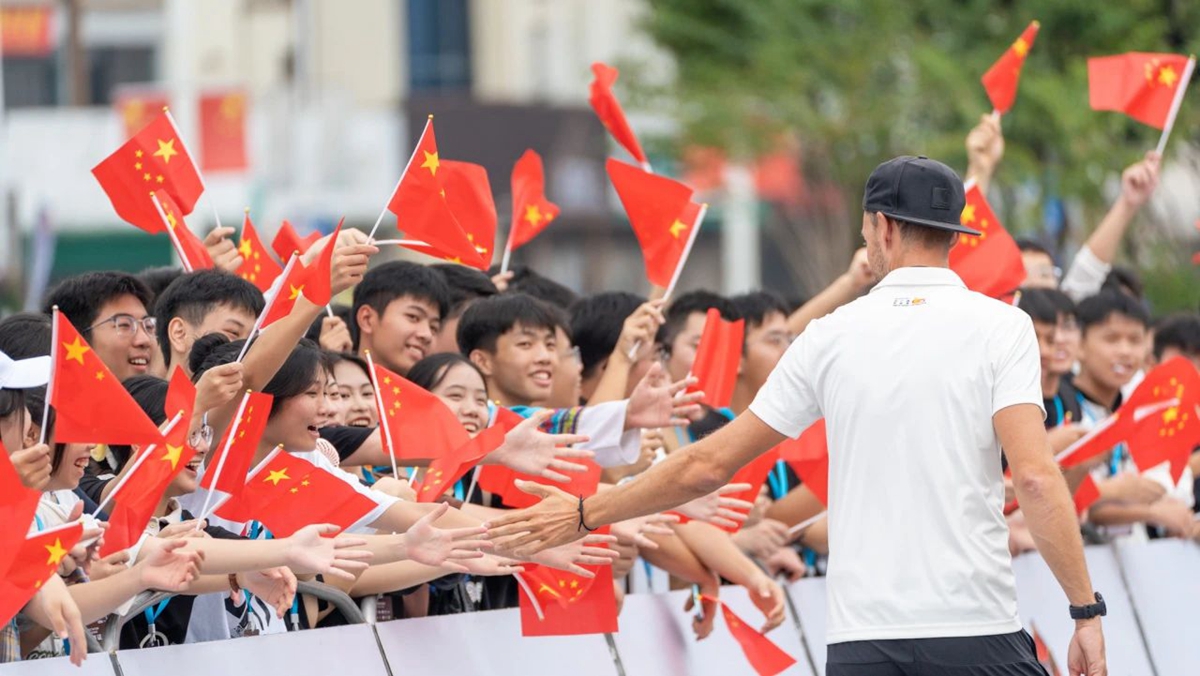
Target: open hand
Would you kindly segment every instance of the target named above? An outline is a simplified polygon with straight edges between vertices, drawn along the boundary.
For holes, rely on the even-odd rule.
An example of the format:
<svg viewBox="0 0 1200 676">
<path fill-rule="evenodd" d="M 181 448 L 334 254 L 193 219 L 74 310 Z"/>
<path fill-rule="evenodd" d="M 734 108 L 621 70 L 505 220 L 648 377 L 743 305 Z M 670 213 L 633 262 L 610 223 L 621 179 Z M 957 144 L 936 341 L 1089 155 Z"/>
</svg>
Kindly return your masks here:
<svg viewBox="0 0 1200 676">
<path fill-rule="evenodd" d="M 754 503 L 728 496 L 750 490 L 751 484 L 741 483 L 737 484 L 729 484 L 709 494 L 683 504 L 674 510 L 691 519 L 707 522 L 722 528 L 734 528 L 746 520 L 750 510 L 754 508 Z"/>
<path fill-rule="evenodd" d="M 293 572 L 303 575 L 314 574 L 337 577 L 351 581 L 368 568 L 371 552 L 360 549 L 366 545 L 365 539 L 349 535 L 334 537 L 324 537 L 338 532 L 339 528 L 332 524 L 313 524 L 300 529 L 287 539 L 288 546 L 285 560 Z"/>
<path fill-rule="evenodd" d="M 485 554 L 480 550 L 493 548 L 493 544 L 486 538 L 487 528 L 483 526 L 452 529 L 441 529 L 432 524 L 449 510 L 449 505 L 442 503 L 416 522 L 404 534 L 404 553 L 406 558 L 426 565 L 445 568 L 457 572 L 469 572 L 467 568 L 459 562 L 465 559 L 481 558 Z"/>
<path fill-rule="evenodd" d="M 572 434 L 547 434 L 538 429 L 554 412 L 549 409 L 543 409 L 521 423 L 506 434 L 502 445 L 486 456 L 489 463 L 500 464 L 523 473 L 562 483 L 567 483 L 571 479 L 561 472 L 584 472 L 588 467 L 570 460 L 591 459 L 595 456 L 591 450 L 567 448 L 569 445 L 586 442 L 589 437 Z"/>
<path fill-rule="evenodd" d="M 199 567 L 204 558 L 203 552 L 182 550 L 187 544 L 183 539 L 173 539 L 160 542 L 160 546 L 151 550 L 133 569 L 139 571 L 141 588 L 173 592 L 181 592 L 186 590 L 189 584 L 199 576 Z"/>
<path fill-rule="evenodd" d="M 684 426 L 689 423 L 688 416 L 699 412 L 700 408 L 698 403 L 704 396 L 702 392 L 684 393 L 685 388 L 697 381 L 692 377 L 670 384 L 668 376 L 660 363 L 655 363 L 634 389 L 629 399 L 625 421 L 625 429 L 670 427 L 675 426 Z"/>
<path fill-rule="evenodd" d="M 297 580 L 295 575 L 287 566 L 237 574 L 240 586 L 275 609 L 276 616 L 281 619 L 292 606 L 297 587 Z"/>
<path fill-rule="evenodd" d="M 579 525 L 578 499 L 558 488 L 526 481 L 517 480 L 514 485 L 520 490 L 541 499 L 537 504 L 523 510 L 515 510 L 489 520 L 486 525 L 490 536 L 499 551 L 512 554 L 519 558 L 527 558 L 537 552 L 583 538 L 588 533 Z"/>
<path fill-rule="evenodd" d="M 582 566 L 611 565 L 620 555 L 618 551 L 598 545 L 615 544 L 617 537 L 610 535 L 592 534 L 578 541 L 543 550 L 529 557 L 531 562 L 566 571 L 591 579 L 596 575 Z"/>
</svg>

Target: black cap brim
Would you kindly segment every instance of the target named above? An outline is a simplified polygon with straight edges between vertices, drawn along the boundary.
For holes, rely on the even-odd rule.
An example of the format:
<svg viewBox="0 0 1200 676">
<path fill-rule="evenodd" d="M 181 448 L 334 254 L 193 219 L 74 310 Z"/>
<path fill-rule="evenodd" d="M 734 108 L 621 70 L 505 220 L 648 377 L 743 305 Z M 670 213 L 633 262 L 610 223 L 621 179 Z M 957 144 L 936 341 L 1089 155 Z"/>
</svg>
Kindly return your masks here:
<svg viewBox="0 0 1200 676">
<path fill-rule="evenodd" d="M 967 227 L 960 224 L 954 224 L 938 221 L 908 217 L 884 212 L 879 212 L 894 220 L 930 227 L 937 229 L 975 236 L 980 236 L 982 232 Z"/>
</svg>

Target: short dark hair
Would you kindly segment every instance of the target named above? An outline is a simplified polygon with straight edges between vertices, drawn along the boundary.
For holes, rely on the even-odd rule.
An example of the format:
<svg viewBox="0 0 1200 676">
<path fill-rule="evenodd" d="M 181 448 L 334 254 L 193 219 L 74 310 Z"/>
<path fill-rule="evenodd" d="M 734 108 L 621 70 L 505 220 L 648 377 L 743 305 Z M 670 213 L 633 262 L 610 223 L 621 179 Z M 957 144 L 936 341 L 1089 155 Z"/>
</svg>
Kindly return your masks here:
<svg viewBox="0 0 1200 676">
<path fill-rule="evenodd" d="M 513 269 L 514 276 L 507 286 L 509 291 L 526 293 L 553 306 L 561 308 L 567 308 L 578 299 L 578 294 L 565 286 L 540 274 L 528 267 L 524 266 Z"/>
<path fill-rule="evenodd" d="M 97 322 L 99 309 L 106 303 L 122 296 L 133 295 L 150 312 L 153 306 L 152 294 L 147 286 L 135 276 L 117 271 L 98 271 L 85 273 L 65 279 L 51 291 L 43 306 L 43 313 L 50 315 L 55 305 L 83 335 Z"/>
<path fill-rule="evenodd" d="M 167 287 L 185 272 L 182 268 L 171 266 L 149 268 L 138 273 L 137 276 L 150 290 L 153 297 L 157 299 Z"/>
<path fill-rule="evenodd" d="M 359 329 L 356 320 L 362 307 L 367 305 L 382 315 L 390 303 L 403 296 L 409 296 L 432 303 L 438 307 L 439 319 L 444 318 L 449 310 L 451 293 L 443 275 L 425 266 L 409 261 L 391 261 L 378 266 L 368 271 L 354 290 L 353 295 L 350 330 L 356 349 L 359 342 Z"/>
<path fill-rule="evenodd" d="M 437 263 L 428 267 L 441 274 L 446 282 L 449 290 L 449 307 L 444 319 L 460 316 L 469 303 L 479 298 L 488 297 L 498 294 L 499 290 L 488 275 L 481 271 L 461 265 L 450 263 Z"/>
<path fill-rule="evenodd" d="M 289 399 L 304 394 L 320 375 L 320 371 L 329 369 L 328 363 L 317 345 L 306 339 L 301 339 L 272 378 L 260 391 L 273 396 L 272 417 L 280 410 L 280 404 Z M 189 360 L 189 366 L 193 373 L 193 381 L 198 381 L 204 372 L 212 368 L 235 361 L 246 340 L 231 341 L 222 333 L 213 333 L 201 337 L 194 344 Z"/>
<path fill-rule="evenodd" d="M 1020 252 L 1024 253 L 1029 252 L 1033 252 L 1043 254 L 1049 257 L 1053 260 L 1053 255 L 1047 247 L 1033 239 L 1027 238 L 1016 238 L 1015 241 Z"/>
<path fill-rule="evenodd" d="M 206 269 L 182 274 L 159 295 L 154 308 L 157 338 L 164 355 L 169 359 L 170 351 L 168 335 L 170 321 L 177 316 L 195 326 L 199 326 L 208 314 L 222 304 L 244 310 L 256 317 L 262 312 L 265 302 L 262 292 L 250 282 L 236 275 L 218 269 Z"/>
<path fill-rule="evenodd" d="M 691 314 L 698 313 L 704 314 L 711 308 L 717 309 L 724 320 L 735 321 L 738 317 L 737 309 L 729 299 L 707 290 L 695 290 L 677 296 L 670 304 L 665 314 L 665 323 L 659 327 L 655 340 L 664 349 L 669 350 L 676 337 L 686 324 L 688 318 Z"/>
<path fill-rule="evenodd" d="M 0 351 L 15 360 L 19 360 L 51 354 L 52 326 L 50 318 L 40 313 L 25 312 L 15 314 L 0 320 Z"/>
<path fill-rule="evenodd" d="M 1076 312 L 1075 304 L 1068 295 L 1057 289 L 1031 288 L 1021 290 L 1018 307 L 1029 315 L 1033 321 L 1051 324 L 1057 324 L 1060 315 L 1075 316 Z"/>
<path fill-rule="evenodd" d="M 600 293 L 579 299 L 570 308 L 572 341 L 579 351 L 583 369 L 583 377 L 590 377 L 598 365 L 612 353 L 618 343 L 624 322 L 647 299 L 631 293 L 613 291 Z"/>
<path fill-rule="evenodd" d="M 1153 351 L 1156 359 L 1161 360 L 1162 355 L 1166 348 L 1175 348 L 1188 355 L 1200 355 L 1200 314 L 1187 312 L 1183 312 L 1167 316 L 1158 322 L 1155 328 Z"/>
<path fill-rule="evenodd" d="M 1144 285 L 1138 273 L 1130 268 L 1122 266 L 1113 266 L 1101 286 L 1102 290 L 1107 289 L 1129 294 L 1139 299 L 1143 298 Z"/>
<path fill-rule="evenodd" d="M 450 352 L 432 354 L 420 360 L 410 370 L 406 378 L 411 382 L 427 390 L 432 390 L 441 382 L 452 367 L 459 364 L 466 364 L 476 371 L 484 382 L 486 387 L 486 378 L 476 364 L 462 354 Z"/>
<path fill-rule="evenodd" d="M 1148 327 L 1150 323 L 1150 318 L 1146 309 L 1138 299 L 1121 292 L 1109 289 L 1105 290 L 1080 302 L 1077 307 L 1077 315 L 1083 335 L 1090 327 L 1102 323 L 1113 315 L 1121 315 L 1138 322 Z"/>
<path fill-rule="evenodd" d="M 544 328 L 552 332 L 561 325 L 561 320 L 548 305 L 528 294 L 517 292 L 511 292 L 479 300 L 470 306 L 462 316 L 457 329 L 457 340 L 461 354 L 468 355 L 477 348 L 494 353 L 498 338 L 518 325 L 530 328 Z"/>
<path fill-rule="evenodd" d="M 954 245 L 957 232 L 910 222 L 890 216 L 881 212 L 869 212 L 872 216 L 878 215 L 897 224 L 899 237 L 906 242 L 915 243 L 924 248 L 943 248 L 948 250 Z"/>
<path fill-rule="evenodd" d="M 736 296 L 730 299 L 739 317 L 745 321 L 747 330 L 761 326 L 770 314 L 777 313 L 787 317 L 789 313 L 787 304 L 781 296 L 774 291 L 766 290 L 758 290 Z"/>
</svg>

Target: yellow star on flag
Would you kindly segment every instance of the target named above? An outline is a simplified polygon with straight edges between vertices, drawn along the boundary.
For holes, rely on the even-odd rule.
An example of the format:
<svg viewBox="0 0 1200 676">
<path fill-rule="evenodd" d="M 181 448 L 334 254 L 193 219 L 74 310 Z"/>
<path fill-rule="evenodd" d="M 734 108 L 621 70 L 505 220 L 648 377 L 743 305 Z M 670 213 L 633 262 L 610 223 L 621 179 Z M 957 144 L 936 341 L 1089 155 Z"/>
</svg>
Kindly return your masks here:
<svg viewBox="0 0 1200 676">
<path fill-rule="evenodd" d="M 179 153 L 174 147 L 175 138 L 167 141 L 157 139 L 158 149 L 153 155 L 154 157 L 162 157 L 164 164 L 168 164 L 171 158 Z"/>
<path fill-rule="evenodd" d="M 675 220 L 669 229 L 670 233 L 674 238 L 679 239 L 681 233 L 685 231 L 688 226 L 679 220 Z"/>
<path fill-rule="evenodd" d="M 173 211 L 168 210 L 165 212 L 169 227 L 173 230 L 177 226 L 178 222 L 176 217 Z"/>
<path fill-rule="evenodd" d="M 960 222 L 963 224 L 968 224 L 974 222 L 975 218 L 975 205 L 968 203 L 963 208 L 960 218 Z"/>
<path fill-rule="evenodd" d="M 252 245 L 249 239 L 243 239 L 238 248 L 240 255 L 245 259 L 249 259 L 254 252 Z"/>
<path fill-rule="evenodd" d="M 67 360 L 73 360 L 82 365 L 84 363 L 83 356 L 91 350 L 83 340 L 77 335 L 72 343 L 63 343 L 63 347 L 67 350 Z"/>
<path fill-rule="evenodd" d="M 535 227 L 543 220 L 543 216 L 536 205 L 530 205 L 526 207 L 525 220 Z"/>
<path fill-rule="evenodd" d="M 180 461 L 183 448 L 182 446 L 175 446 L 170 444 L 166 444 L 167 452 L 159 460 L 170 461 L 173 471 L 177 466 L 178 462 Z"/>
<path fill-rule="evenodd" d="M 135 157 L 138 158 L 142 158 L 144 154 L 142 150 L 136 150 L 135 153 Z"/>
<path fill-rule="evenodd" d="M 431 153 L 423 151 L 426 159 L 420 167 L 430 169 L 431 175 L 435 176 L 440 164 L 437 152 Z"/>
<path fill-rule="evenodd" d="M 272 482 L 274 486 L 278 486 L 279 482 L 290 478 L 286 474 L 287 469 L 275 471 L 271 471 L 268 476 L 264 480 L 264 482 Z"/>
<path fill-rule="evenodd" d="M 1178 75 L 1171 66 L 1165 66 L 1160 69 L 1158 75 L 1158 81 L 1165 86 L 1172 87 L 1178 80 Z"/>
<path fill-rule="evenodd" d="M 56 539 L 53 545 L 44 545 L 48 553 L 47 566 L 57 566 L 68 552 L 67 550 L 62 547 L 61 539 L 56 538 Z"/>
<path fill-rule="evenodd" d="M 1013 50 L 1019 58 L 1024 58 L 1028 52 L 1029 46 L 1023 38 L 1018 38 L 1012 45 Z"/>
<path fill-rule="evenodd" d="M 1166 410 L 1163 414 L 1162 418 L 1164 423 L 1169 424 L 1177 420 L 1179 412 L 1177 407 L 1171 407 Z"/>
<path fill-rule="evenodd" d="M 142 171 L 143 166 L 142 162 L 136 162 L 134 166 L 135 169 L 140 171 L 141 169 Z"/>
<path fill-rule="evenodd" d="M 304 287 L 303 283 L 299 287 L 289 284 L 290 289 L 290 293 L 289 300 L 295 300 L 301 293 Z"/>
<path fill-rule="evenodd" d="M 103 380 L 104 376 L 104 375 L 103 371 L 98 370 L 95 374 L 95 379 L 98 381 Z"/>
</svg>

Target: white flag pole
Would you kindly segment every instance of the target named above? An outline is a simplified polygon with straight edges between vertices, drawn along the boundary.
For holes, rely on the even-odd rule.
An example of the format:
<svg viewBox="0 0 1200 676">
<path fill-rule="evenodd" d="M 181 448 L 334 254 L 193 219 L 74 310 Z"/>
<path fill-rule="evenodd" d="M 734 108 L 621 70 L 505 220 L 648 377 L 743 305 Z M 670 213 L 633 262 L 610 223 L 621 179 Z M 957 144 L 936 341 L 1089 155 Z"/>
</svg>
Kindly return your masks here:
<svg viewBox="0 0 1200 676">
<path fill-rule="evenodd" d="M 431 128 L 433 116 L 430 113 L 423 131 L 406 165 L 391 194 L 395 194 L 416 157 L 418 151 L 426 134 Z M 373 241 L 376 232 L 382 221 L 388 212 L 388 206 L 385 205 L 373 227 L 368 237 L 369 241 Z M 388 198 L 390 203 L 391 197 Z"/>
<path fill-rule="evenodd" d="M 181 244 L 175 231 L 177 224 L 173 225 L 168 220 L 159 200 L 156 194 L 151 193 L 151 198 L 160 217 L 163 223 L 166 227 L 171 241 L 183 265 L 185 272 L 193 272 L 193 268 L 189 259 Z"/>
<path fill-rule="evenodd" d="M 511 256 L 513 249 L 513 228 L 510 227 L 502 258 L 500 273 L 502 275 L 508 272 Z"/>
<path fill-rule="evenodd" d="M 200 530 L 201 522 L 209 516 L 209 510 L 213 497 L 230 449 L 234 441 L 252 391 L 247 390 L 240 403 L 229 429 L 225 444 L 219 457 L 215 468 L 212 482 L 206 492 L 205 500 L 201 510 L 196 519 L 196 530 Z"/>
<path fill-rule="evenodd" d="M 52 309 L 52 320 L 51 371 L 47 386 L 44 404 L 43 415 L 40 427 L 39 440 L 39 445 L 46 443 L 51 403 L 53 395 L 56 372 L 57 352 L 59 348 L 58 333 L 58 327 L 60 311 L 56 304 Z"/>
<path fill-rule="evenodd" d="M 379 420 L 380 431 L 387 443 L 393 472 L 393 477 L 399 479 L 398 466 L 396 456 L 396 450 L 386 418 L 386 412 L 383 405 L 382 392 L 380 388 L 374 364 L 369 350 L 365 350 L 364 354 L 368 364 L 368 369 L 374 390 Z"/>
<path fill-rule="evenodd" d="M 800 522 L 789 528 L 787 533 L 790 539 L 798 535 L 821 519 L 827 515 L 827 510 L 824 510 L 819 513 L 811 517 Z"/>
<path fill-rule="evenodd" d="M 1184 96 L 1194 70 L 1195 62 L 1195 56 L 1191 55 L 1188 60 L 1182 77 L 1175 94 L 1168 116 L 1166 123 L 1160 137 L 1156 152 L 1160 155 L 1164 152 L 1166 144 L 1171 132 Z"/>
<path fill-rule="evenodd" d="M 709 206 L 707 203 L 702 203 L 688 237 L 685 248 L 662 298 L 665 302 L 669 300 L 681 276 L 682 271 L 689 257 Z M 634 360 L 642 345 L 638 340 L 628 354 L 630 361 Z"/>
<path fill-rule="evenodd" d="M 240 362 L 245 356 L 253 339 L 261 332 L 263 323 L 268 313 L 277 299 L 290 272 L 299 257 L 294 251 L 282 272 L 276 280 L 274 291 L 268 290 L 267 301 L 262 312 L 256 319 L 255 323 L 235 361 Z"/>
</svg>

